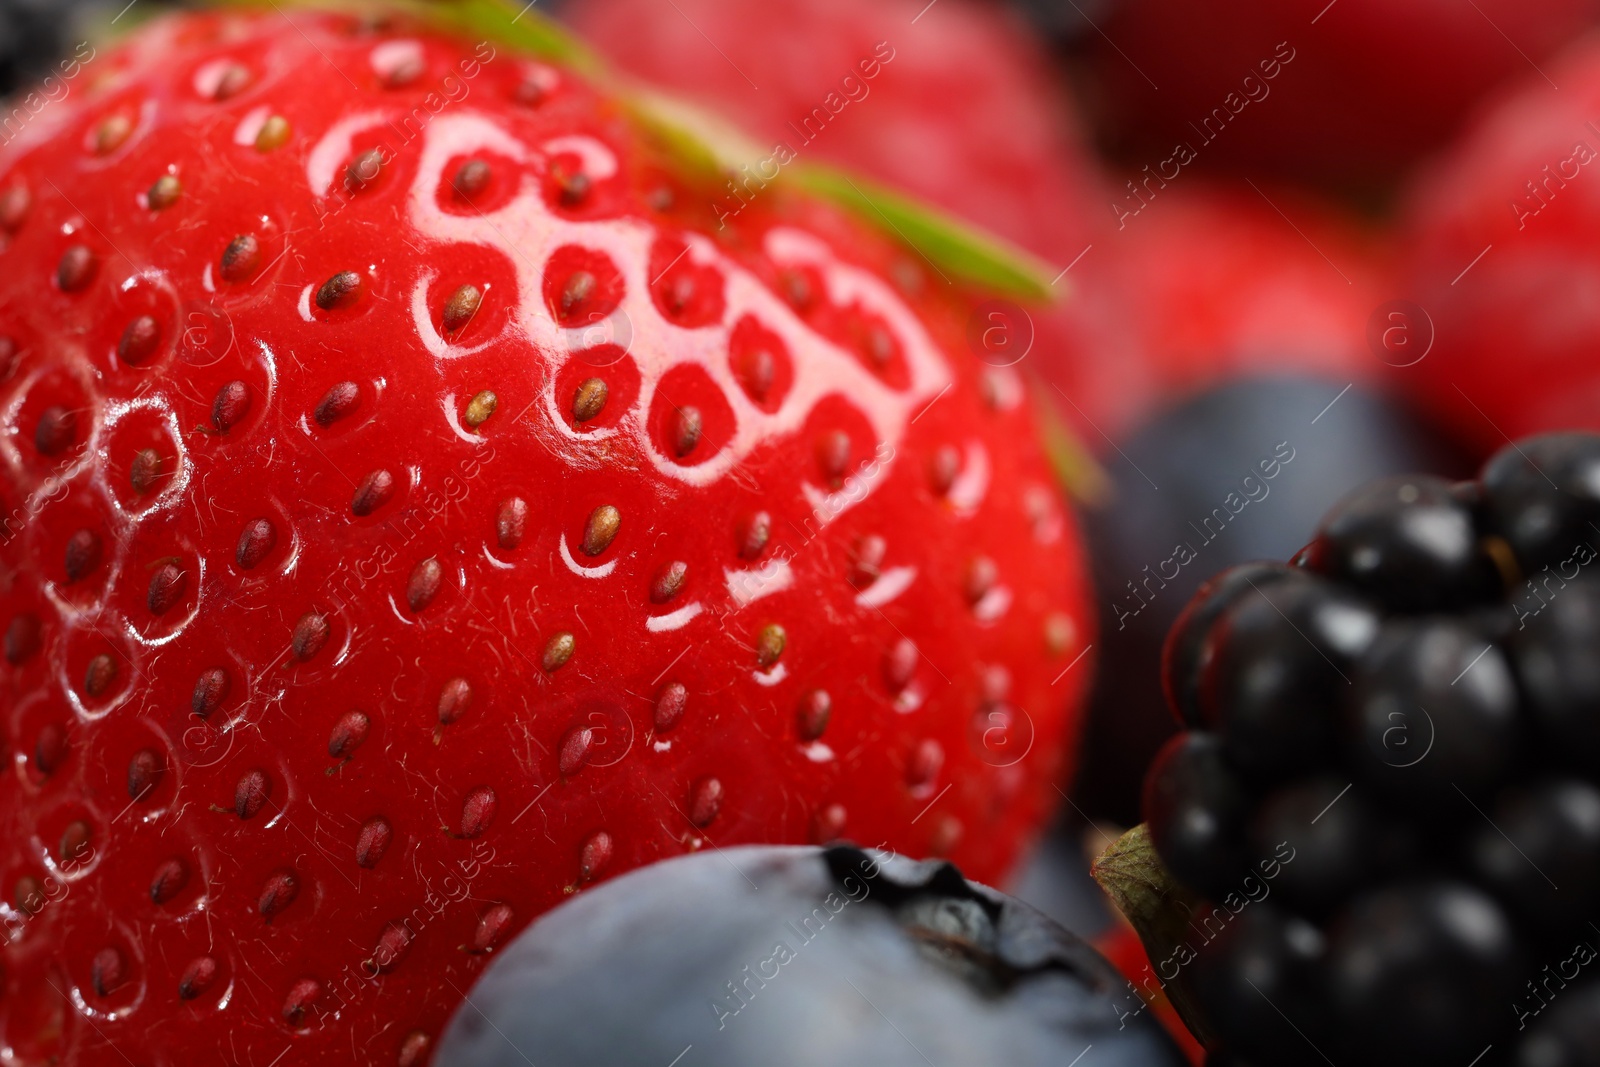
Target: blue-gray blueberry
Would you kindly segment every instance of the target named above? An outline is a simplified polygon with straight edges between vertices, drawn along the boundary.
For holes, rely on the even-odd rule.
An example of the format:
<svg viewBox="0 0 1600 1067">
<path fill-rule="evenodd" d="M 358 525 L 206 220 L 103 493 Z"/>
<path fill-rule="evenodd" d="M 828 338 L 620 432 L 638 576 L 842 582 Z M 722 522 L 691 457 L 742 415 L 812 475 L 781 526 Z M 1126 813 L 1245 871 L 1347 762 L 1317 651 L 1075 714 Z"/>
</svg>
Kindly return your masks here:
<svg viewBox="0 0 1600 1067">
<path fill-rule="evenodd" d="M 587 891 L 543 917 L 500 953 L 446 1029 L 436 1061 L 454 1067 L 525 1067 L 528 1062 L 566 1067 L 749 1067 L 811 1067 L 818 1064 L 869 1064 L 875 1067 L 1066 1066 L 1091 1049 L 1093 1067 L 1179 1067 L 1183 1058 L 1150 1014 L 1124 1019 L 1127 983 L 1092 948 L 1027 905 L 964 879 L 954 866 L 841 847 L 745 847 L 699 853 L 654 864 Z"/>
</svg>

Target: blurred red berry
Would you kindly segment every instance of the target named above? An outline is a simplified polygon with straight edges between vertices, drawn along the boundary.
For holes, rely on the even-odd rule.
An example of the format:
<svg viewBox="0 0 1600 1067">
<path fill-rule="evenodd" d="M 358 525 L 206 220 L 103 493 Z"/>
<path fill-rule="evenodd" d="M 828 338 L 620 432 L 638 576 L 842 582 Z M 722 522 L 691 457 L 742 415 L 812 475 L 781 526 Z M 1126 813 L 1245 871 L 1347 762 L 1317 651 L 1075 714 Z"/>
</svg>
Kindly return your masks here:
<svg viewBox="0 0 1600 1067">
<path fill-rule="evenodd" d="M 1484 453 L 1511 439 L 1552 428 L 1600 428 L 1600 137 L 1593 120 L 1600 115 L 1600 40 L 1589 38 L 1544 67 L 1561 92 L 1534 74 L 1485 114 L 1463 141 L 1412 183 L 1407 211 L 1408 293 L 1429 312 L 1437 335 L 1432 353 L 1406 375 L 1421 399 L 1432 405 Z"/>
<path fill-rule="evenodd" d="M 1426 151 L 1447 141 L 1477 100 L 1500 82 L 1530 73 L 1600 13 L 1597 0 L 1327 0 L 1123 0 L 1101 24 L 1105 36 L 1091 35 L 1101 90 L 1094 95 L 1105 136 L 1123 152 L 1155 163 L 1181 141 L 1193 146 L 1202 167 L 1225 166 L 1280 173 L 1318 182 L 1363 182 L 1393 174 Z"/>
</svg>

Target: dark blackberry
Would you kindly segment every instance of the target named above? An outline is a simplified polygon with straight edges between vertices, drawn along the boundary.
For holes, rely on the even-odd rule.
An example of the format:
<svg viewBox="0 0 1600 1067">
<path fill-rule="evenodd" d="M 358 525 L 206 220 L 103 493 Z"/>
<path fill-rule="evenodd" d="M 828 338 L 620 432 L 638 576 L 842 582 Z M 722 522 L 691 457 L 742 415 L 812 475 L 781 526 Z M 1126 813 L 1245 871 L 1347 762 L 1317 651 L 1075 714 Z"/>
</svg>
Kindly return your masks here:
<svg viewBox="0 0 1600 1067">
<path fill-rule="evenodd" d="M 1546 590 L 1547 599 L 1521 597 L 1518 604 L 1519 625 L 1509 638 L 1510 653 L 1534 734 L 1534 744 L 1541 759 L 1600 780 L 1600 654 L 1600 582 L 1589 581 Z M 1531 608 L 1520 601 L 1534 599 Z"/>
<path fill-rule="evenodd" d="M 1203 653 L 1201 646 L 1172 633 L 1176 618 L 1207 576 L 1254 561 L 1289 559 L 1341 496 L 1371 480 L 1412 470 L 1467 471 L 1413 416 L 1365 385 L 1320 378 L 1301 371 L 1232 379 L 1162 409 L 1104 456 L 1112 487 L 1105 505 L 1085 510 L 1100 620 L 1091 717 L 1072 799 L 1090 817 L 1123 824 L 1139 822 L 1138 784 L 1156 751 L 1177 730 L 1162 686 L 1174 676 L 1199 677 L 1179 665 Z M 1189 726 L 1199 726 L 1197 683 L 1173 695 Z M 1192 617 L 1177 632 L 1203 636 L 1211 622 Z M 1264 573 L 1286 569 L 1278 562 L 1248 571 L 1258 586 Z M 1163 674 L 1150 670 L 1170 636 Z M 1082 22 L 1078 11 L 1058 0 L 1067 18 Z M 1220 612 L 1230 598 L 1224 593 L 1210 610 Z M 1234 575 L 1215 580 L 1227 586 L 1240 580 Z"/>
<path fill-rule="evenodd" d="M 1377 611 L 1359 597 L 1310 575 L 1293 573 L 1270 585 L 1239 594 L 1215 623 L 1211 638 L 1212 653 L 1199 678 L 1202 716 L 1208 727 L 1220 732 L 1230 761 L 1243 773 L 1258 780 L 1275 780 L 1320 766 L 1335 755 L 1339 703 L 1351 686 L 1356 664 L 1378 635 L 1380 622 Z"/>
<path fill-rule="evenodd" d="M 1250 856 L 1271 856 L 1282 843 L 1287 843 L 1294 857 L 1276 880 L 1275 891 L 1303 914 L 1323 917 L 1378 872 L 1389 870 L 1415 856 L 1415 842 L 1395 823 L 1384 818 L 1377 806 L 1347 780 L 1337 776 L 1325 775 L 1295 782 L 1264 797 L 1254 815 L 1249 834 Z"/>
<path fill-rule="evenodd" d="M 1168 745 L 1146 783 L 1148 838 L 1174 878 L 1204 899 L 1181 917 L 1198 929 L 1223 921 L 1229 933 L 1196 949 L 1191 988 L 1220 1054 L 1259 1067 L 1334 1061 L 1416 1065 L 1600 1065 L 1600 973 L 1578 974 L 1600 958 L 1600 566 L 1600 436 L 1564 433 L 1515 444 L 1489 460 L 1479 481 L 1456 485 L 1425 477 L 1386 480 L 1347 496 L 1297 561 L 1309 574 L 1262 569 L 1255 588 L 1226 573 L 1193 600 L 1170 635 L 1162 677 L 1178 716 L 1203 727 Z"/>
<path fill-rule="evenodd" d="M 1498 574 L 1475 526 L 1472 510 L 1452 493 L 1450 482 L 1429 476 L 1405 476 L 1373 482 L 1343 499 L 1327 519 L 1304 555 L 1306 567 L 1378 599 L 1390 610 L 1406 612 L 1445 610 L 1489 599 L 1499 584 Z"/>
<path fill-rule="evenodd" d="M 1570 556 L 1580 546 L 1600 545 L 1600 436 L 1575 432 L 1540 436 L 1503 449 L 1486 464 L 1481 479 L 1485 503 L 1494 530 L 1507 541 L 1528 577 Z"/>
<path fill-rule="evenodd" d="M 1478 630 L 1448 618 L 1435 617 L 1424 620 L 1397 620 L 1388 624 L 1376 644 L 1357 670 L 1352 690 L 1346 700 L 1349 764 L 1356 773 L 1391 795 L 1414 803 L 1460 805 L 1454 789 L 1476 795 L 1501 780 L 1513 764 L 1519 724 L 1517 691 L 1504 651 L 1486 640 Z"/>
<path fill-rule="evenodd" d="M 1545 1002 L 1533 997 L 1524 998 L 1522 1011 L 1539 1013 L 1529 1025 L 1527 1035 L 1519 1044 L 1515 1067 L 1592 1067 L 1600 1062 L 1600 981 L 1592 978 L 1584 985 L 1575 987 L 1569 992 L 1563 991 L 1559 1001 L 1552 1001 L 1547 1011 L 1543 1010 Z"/>
<path fill-rule="evenodd" d="M 1266 1062 L 1300 1062 L 1313 1048 L 1307 1044 L 1325 1041 L 1326 1022 L 1322 1019 L 1321 967 L 1326 951 L 1325 938 L 1314 925 L 1265 904 L 1241 912 L 1197 958 L 1194 988 L 1211 1021 L 1228 1034 L 1240 1036 L 1232 1051 Z"/>
<path fill-rule="evenodd" d="M 1406 884 L 1380 889 L 1355 901 L 1331 931 L 1325 973 L 1327 1002 L 1335 1017 L 1338 1046 L 1363 1062 L 1409 1067 L 1424 1063 L 1469 1063 L 1499 1036 L 1517 985 L 1517 948 L 1511 924 L 1493 900 L 1480 891 L 1459 883 L 1441 881 Z"/>
<path fill-rule="evenodd" d="M 1167 866 L 1184 883 L 1218 899 L 1232 889 L 1247 872 L 1244 824 L 1249 808 L 1249 794 L 1224 757 L 1220 740 L 1215 735 L 1193 730 L 1171 740 L 1157 756 L 1146 782 L 1144 806 L 1158 852 Z"/>
<path fill-rule="evenodd" d="M 1231 568 L 1202 584 L 1171 628 L 1162 651 L 1162 684 L 1165 697 L 1182 725 L 1193 728 L 1202 725 L 1200 680 L 1209 665 L 1215 646 L 1209 639 L 1216 623 L 1229 608 L 1246 594 L 1260 592 L 1279 578 L 1292 572 L 1281 563 L 1251 562 Z"/>
<path fill-rule="evenodd" d="M 1076 52 L 1089 39 L 1097 35 L 1096 26 L 1104 21 L 1119 5 L 1122 0 L 1077 0 L 1070 4 L 1060 0 L 1011 0 L 1012 4 L 1028 18 L 1042 37 L 1067 52 Z"/>
<path fill-rule="evenodd" d="M 1503 793 L 1486 812 L 1487 817 L 1469 836 L 1468 861 L 1478 882 L 1496 894 L 1509 909 L 1532 930 L 1544 931 L 1558 938 L 1567 930 L 1581 930 L 1600 905 L 1600 790 L 1588 782 L 1567 778 L 1552 778 L 1527 787 L 1515 787 Z"/>
</svg>

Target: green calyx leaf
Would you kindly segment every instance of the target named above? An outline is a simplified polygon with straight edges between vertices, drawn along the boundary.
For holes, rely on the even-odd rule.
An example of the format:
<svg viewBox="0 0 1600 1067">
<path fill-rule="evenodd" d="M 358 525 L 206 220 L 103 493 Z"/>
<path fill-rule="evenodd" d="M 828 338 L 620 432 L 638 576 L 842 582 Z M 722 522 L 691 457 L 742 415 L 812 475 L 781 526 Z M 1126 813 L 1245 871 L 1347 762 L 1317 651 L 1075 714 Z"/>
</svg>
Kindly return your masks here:
<svg viewBox="0 0 1600 1067">
<path fill-rule="evenodd" d="M 774 181 L 794 184 L 812 194 L 844 206 L 876 228 L 886 229 L 928 262 L 945 280 L 956 280 L 980 289 L 1033 302 L 1052 301 L 1063 295 L 1061 287 L 1052 285 L 1053 270 L 1040 259 L 939 209 L 844 170 L 820 164 L 801 164 L 785 170 Z M 719 117 L 669 95 L 645 87 L 629 86 L 622 94 L 635 118 L 681 161 L 717 182 L 760 160 L 765 153 L 744 132 Z"/>
<path fill-rule="evenodd" d="M 1104 469 L 1066 421 L 1035 375 L 1034 388 L 1030 389 L 1039 426 L 1039 434 L 1046 456 L 1059 483 L 1070 497 L 1089 508 L 1101 508 L 1111 499 L 1113 483 Z"/>
<path fill-rule="evenodd" d="M 1214 1043 L 1207 1023 L 1197 1003 L 1192 986 L 1192 967 L 1185 965 L 1194 958 L 1193 942 L 1199 939 L 1194 924 L 1210 907 L 1175 881 L 1157 855 L 1146 824 L 1128 831 L 1102 854 L 1092 867 L 1092 875 L 1135 929 L 1151 961 L 1164 967 L 1168 961 L 1178 964 L 1177 977 L 1165 982 L 1162 988 L 1189 1030 L 1207 1047 Z"/>
<path fill-rule="evenodd" d="M 587 76 L 598 77 L 604 73 L 604 66 L 593 51 L 554 20 L 537 11 L 534 3 L 520 4 L 507 0 L 330 0 L 209 0 L 210 6 L 250 8 L 282 12 L 299 8 L 357 14 L 387 11 L 411 16 L 462 36 L 484 39 L 569 67 Z"/>
<path fill-rule="evenodd" d="M 511 0 L 447 0 L 422 4 L 409 0 L 404 6 L 465 35 L 487 39 L 569 67 L 588 76 L 597 77 L 604 73 L 604 64 L 588 46 L 554 20 L 538 12 L 534 3 L 516 3 Z"/>
<path fill-rule="evenodd" d="M 718 184 L 728 175 L 736 173 L 740 165 L 762 156 L 758 147 L 738 128 L 716 116 L 672 96 L 644 86 L 630 85 L 621 95 L 633 120 L 680 164 L 697 173 L 701 179 L 712 185 Z"/>
<path fill-rule="evenodd" d="M 359 13 L 388 10 L 422 19 L 463 37 L 485 39 L 573 69 L 615 93 L 639 125 L 687 167 L 717 182 L 762 155 L 747 138 L 727 123 L 657 91 L 639 87 L 614 74 L 595 52 L 555 21 L 522 0 L 210 0 L 215 5 L 277 10 L 314 8 Z M 851 210 L 871 224 L 886 229 L 929 262 L 941 276 L 981 290 L 1029 301 L 1053 301 L 1063 292 L 1052 284 L 1054 269 L 1031 254 L 931 206 L 840 169 L 816 164 L 801 164 L 780 178 Z"/>
<path fill-rule="evenodd" d="M 810 191 L 849 208 L 876 225 L 886 226 L 904 243 L 923 256 L 941 274 L 999 294 L 1032 301 L 1054 301 L 1062 292 L 1051 284 L 1055 273 L 1047 263 L 1002 239 L 906 195 L 832 167 L 816 164 L 803 164 L 796 169 L 795 180 Z"/>
</svg>

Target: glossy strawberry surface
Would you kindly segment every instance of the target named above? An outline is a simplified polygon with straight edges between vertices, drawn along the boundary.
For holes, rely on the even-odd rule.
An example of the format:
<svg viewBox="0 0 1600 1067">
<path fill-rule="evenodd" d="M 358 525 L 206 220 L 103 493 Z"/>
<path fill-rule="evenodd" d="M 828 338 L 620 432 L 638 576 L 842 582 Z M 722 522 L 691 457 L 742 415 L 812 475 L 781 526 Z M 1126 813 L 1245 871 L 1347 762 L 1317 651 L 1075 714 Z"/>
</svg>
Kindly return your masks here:
<svg viewBox="0 0 1600 1067">
<path fill-rule="evenodd" d="M 67 98 L 42 110 L 0 157 L 0 503 L 6 520 L 0 547 L 1 922 L 0 1045 L 11 1063 L 417 1064 L 497 944 L 586 883 L 666 855 L 736 843 L 852 839 L 958 860 L 974 878 L 1001 879 L 1048 813 L 1069 754 L 1091 632 L 1075 532 L 1034 439 L 1019 377 L 966 350 L 971 302 L 903 244 L 777 185 L 723 229 L 701 180 L 654 147 L 619 101 L 568 70 L 404 24 L 280 12 L 164 19 L 82 64 Z"/>
<path fill-rule="evenodd" d="M 1021 367 L 1039 373 L 1062 414 L 1089 446 L 1102 450 L 1161 409 L 1217 383 L 1258 372 L 1323 373 L 1364 381 L 1384 370 L 1365 341 L 1368 318 L 1390 294 L 1380 281 L 1382 251 L 1363 226 L 1319 200 L 1267 184 L 1265 192 L 1210 184 L 1184 169 L 1161 175 L 1113 161 L 1103 174 L 1082 145 L 1074 112 L 1032 43 L 1003 8 L 968 2 L 796 0 L 754 5 L 727 0 L 587 0 L 572 7 L 574 22 L 629 70 L 737 117 L 765 151 L 786 146 L 799 162 L 818 157 L 906 187 L 1050 260 L 1066 302 L 1002 319 L 1016 348 L 1031 343 Z M 719 202 L 737 212 L 741 200 L 725 189 Z"/>
</svg>

